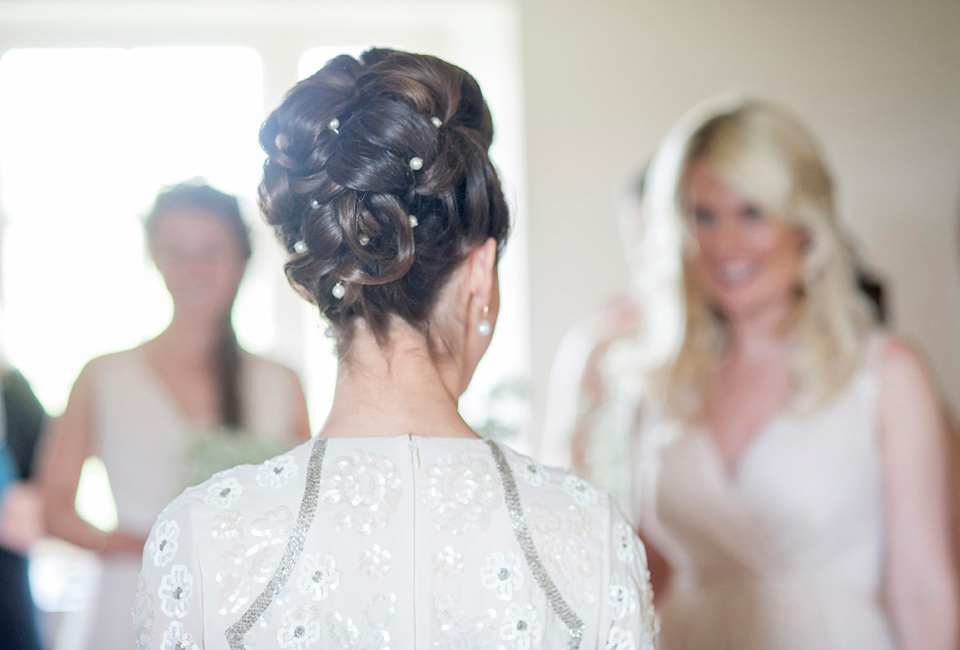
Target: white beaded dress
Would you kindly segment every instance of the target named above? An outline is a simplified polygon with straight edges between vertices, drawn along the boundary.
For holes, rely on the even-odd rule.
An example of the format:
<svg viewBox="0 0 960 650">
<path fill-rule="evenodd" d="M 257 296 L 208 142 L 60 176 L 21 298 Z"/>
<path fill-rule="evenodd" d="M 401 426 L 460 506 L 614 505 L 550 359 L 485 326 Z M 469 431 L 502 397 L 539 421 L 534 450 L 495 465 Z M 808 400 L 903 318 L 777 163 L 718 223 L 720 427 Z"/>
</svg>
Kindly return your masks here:
<svg viewBox="0 0 960 650">
<path fill-rule="evenodd" d="M 653 650 L 654 620 L 644 550 L 610 497 L 568 472 L 545 467 L 494 442 L 479 439 L 405 436 L 378 438 L 317 438 L 263 464 L 239 466 L 181 494 L 158 518 L 144 552 L 142 577 L 135 611 L 137 648 L 242 649 L 494 649 L 505 650 L 560 649 Z"/>
</svg>

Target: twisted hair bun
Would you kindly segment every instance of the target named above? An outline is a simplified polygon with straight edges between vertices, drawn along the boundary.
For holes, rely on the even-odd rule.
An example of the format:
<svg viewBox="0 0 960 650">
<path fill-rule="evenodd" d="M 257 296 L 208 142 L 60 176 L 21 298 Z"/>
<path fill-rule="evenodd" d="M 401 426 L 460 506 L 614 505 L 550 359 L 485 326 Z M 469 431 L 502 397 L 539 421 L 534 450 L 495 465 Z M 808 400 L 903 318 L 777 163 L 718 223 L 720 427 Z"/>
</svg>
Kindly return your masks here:
<svg viewBox="0 0 960 650">
<path fill-rule="evenodd" d="M 508 212 L 497 175 L 487 155 L 493 136 L 492 119 L 477 82 L 465 71 L 435 57 L 374 48 L 357 59 L 344 55 L 332 59 L 321 70 L 294 86 L 260 128 L 260 143 L 267 155 L 258 197 L 263 214 L 291 255 L 284 269 L 292 285 L 318 308 L 340 334 L 349 334 L 356 319 L 362 317 L 380 341 L 386 340 L 392 313 L 427 332 L 427 321 L 440 287 L 474 247 L 493 236 L 501 247 L 509 231 Z"/>
</svg>

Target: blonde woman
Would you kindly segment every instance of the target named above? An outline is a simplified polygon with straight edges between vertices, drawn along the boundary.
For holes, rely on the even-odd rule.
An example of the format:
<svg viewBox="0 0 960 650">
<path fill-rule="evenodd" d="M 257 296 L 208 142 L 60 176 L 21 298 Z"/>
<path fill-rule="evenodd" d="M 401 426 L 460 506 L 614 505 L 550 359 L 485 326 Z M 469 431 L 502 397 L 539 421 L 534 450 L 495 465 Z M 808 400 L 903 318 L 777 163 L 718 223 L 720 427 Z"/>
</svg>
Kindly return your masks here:
<svg viewBox="0 0 960 650">
<path fill-rule="evenodd" d="M 835 213 L 832 182 L 815 141 L 795 118 L 764 101 L 739 101 L 698 119 L 686 119 L 669 134 L 653 162 L 648 179 L 648 226 L 674 238 L 678 259 L 676 292 L 683 304 L 683 334 L 670 361 L 650 376 L 656 390 L 641 410 L 640 433 L 636 436 L 634 506 L 644 541 L 663 556 L 671 572 L 659 604 L 663 650 L 858 649 L 948 650 L 957 646 L 957 591 L 949 544 L 947 453 L 943 412 L 925 363 L 911 345 L 878 329 L 856 286 L 850 254 Z"/>
</svg>

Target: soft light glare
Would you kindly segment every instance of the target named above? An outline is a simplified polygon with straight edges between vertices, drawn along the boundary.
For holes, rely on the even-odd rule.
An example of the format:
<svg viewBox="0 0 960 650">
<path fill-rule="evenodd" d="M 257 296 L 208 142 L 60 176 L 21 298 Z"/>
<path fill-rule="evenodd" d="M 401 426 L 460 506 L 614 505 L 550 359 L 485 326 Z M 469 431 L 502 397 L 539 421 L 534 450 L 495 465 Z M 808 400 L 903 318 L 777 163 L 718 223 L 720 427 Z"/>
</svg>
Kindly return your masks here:
<svg viewBox="0 0 960 650">
<path fill-rule="evenodd" d="M 251 195 L 256 185 L 262 159 L 255 138 L 262 113 L 262 64 L 255 50 L 238 47 L 158 47 L 127 49 L 12 49 L 0 61 L 0 198 L 7 223 L 3 244 L 4 345 L 11 360 L 32 379 L 36 393 L 53 413 L 64 408 L 68 390 L 83 363 L 93 356 L 138 344 L 158 332 L 168 320 L 170 305 L 143 248 L 141 220 L 160 186 L 199 176 L 225 191 Z M 262 317 L 245 319 L 239 333 L 261 340 L 270 327 Z"/>
<path fill-rule="evenodd" d="M 4 348 L 12 363 L 25 372 L 42 402 L 53 414 L 64 409 L 69 389 L 82 365 L 92 357 L 139 344 L 161 330 L 170 317 L 169 299 L 144 250 L 141 220 L 160 186 L 199 176 L 226 191 L 250 195 L 256 186 L 262 157 L 255 139 L 262 112 L 262 63 L 254 49 L 236 47 L 165 47 L 126 49 L 26 49 L 9 51 L 0 61 L 0 196 L 6 223 L 3 241 Z M 78 513 L 105 530 L 116 528 L 116 512 L 105 467 L 92 457 L 85 463 L 77 495 Z M 247 281 L 238 302 L 240 338 L 267 346 L 274 329 L 268 313 L 250 309 L 250 303 L 270 303 L 270 277 Z"/>
</svg>

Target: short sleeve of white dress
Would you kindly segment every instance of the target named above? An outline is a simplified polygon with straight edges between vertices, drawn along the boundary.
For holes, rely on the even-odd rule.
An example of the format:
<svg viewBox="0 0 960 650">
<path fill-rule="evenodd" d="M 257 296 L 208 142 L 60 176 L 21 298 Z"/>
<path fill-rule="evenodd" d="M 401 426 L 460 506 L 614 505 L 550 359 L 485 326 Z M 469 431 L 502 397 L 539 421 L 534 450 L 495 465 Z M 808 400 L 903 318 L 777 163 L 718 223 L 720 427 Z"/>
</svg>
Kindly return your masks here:
<svg viewBox="0 0 960 650">
<path fill-rule="evenodd" d="M 190 506 L 192 487 L 160 514 L 150 533 L 144 550 L 142 570 L 133 611 L 136 645 L 137 650 L 183 649 L 198 650 L 204 647 L 203 602 L 200 562 L 192 510 Z"/>
<path fill-rule="evenodd" d="M 610 518 L 609 540 L 611 545 L 609 569 L 605 576 L 600 617 L 600 639 L 606 638 L 604 650 L 654 650 L 657 628 L 653 605 L 653 595 L 644 547 L 614 501 L 609 498 Z"/>
</svg>

